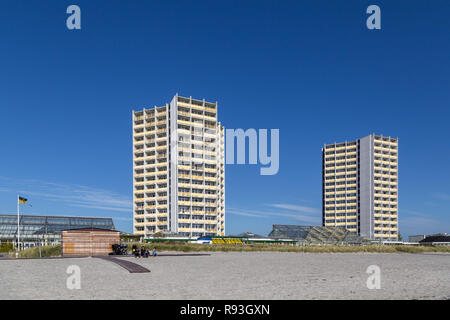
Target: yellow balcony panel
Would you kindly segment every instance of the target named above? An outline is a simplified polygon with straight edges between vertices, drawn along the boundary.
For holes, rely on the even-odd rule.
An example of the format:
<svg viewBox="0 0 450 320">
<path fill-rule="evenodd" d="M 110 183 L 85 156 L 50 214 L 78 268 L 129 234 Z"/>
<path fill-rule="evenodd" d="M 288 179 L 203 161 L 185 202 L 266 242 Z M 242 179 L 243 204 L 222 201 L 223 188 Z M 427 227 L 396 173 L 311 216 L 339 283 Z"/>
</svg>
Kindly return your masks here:
<svg viewBox="0 0 450 320">
<path fill-rule="evenodd" d="M 205 220 L 192 220 L 192 223 L 197 224 L 204 224 L 205 222 Z"/>
<path fill-rule="evenodd" d="M 161 217 L 168 216 L 168 213 L 166 212 L 162 213 L 157 213 L 156 215 L 157 217 Z"/>
<path fill-rule="evenodd" d="M 356 223 L 348 222 L 347 223 L 345 226 L 346 229 L 353 228 L 353 229 L 356 228 Z"/>
<path fill-rule="evenodd" d="M 184 101 L 179 101 L 176 103 L 180 106 L 184 106 L 190 108 L 191 108 L 191 104 L 190 103 L 182 102 Z M 202 109 L 204 108 L 200 107 L 198 107 Z"/>
<path fill-rule="evenodd" d="M 181 196 L 190 197 L 191 195 L 191 193 L 187 192 L 178 192 L 178 195 Z"/>
<path fill-rule="evenodd" d="M 181 124 L 189 126 L 191 125 L 191 122 L 190 121 L 180 120 L 179 119 L 177 120 L 178 124 Z M 180 130 L 179 128 L 178 130 Z"/>
<path fill-rule="evenodd" d="M 214 138 L 216 137 L 216 133 L 214 132 L 204 132 L 204 135 L 207 136 Z"/>
<path fill-rule="evenodd" d="M 389 234 L 379 233 L 374 234 L 374 237 L 377 238 L 385 237 L 389 237 Z"/>
<path fill-rule="evenodd" d="M 217 117 L 216 116 L 212 116 L 204 115 L 204 119 L 206 120 L 215 121 L 217 120 Z"/>
</svg>

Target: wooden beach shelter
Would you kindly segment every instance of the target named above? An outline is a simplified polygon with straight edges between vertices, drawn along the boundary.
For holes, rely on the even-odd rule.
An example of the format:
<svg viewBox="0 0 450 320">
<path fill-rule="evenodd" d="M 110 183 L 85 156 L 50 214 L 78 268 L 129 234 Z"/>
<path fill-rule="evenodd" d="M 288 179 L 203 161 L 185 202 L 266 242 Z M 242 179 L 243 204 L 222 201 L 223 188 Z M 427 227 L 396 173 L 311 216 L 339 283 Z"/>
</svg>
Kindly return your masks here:
<svg viewBox="0 0 450 320">
<path fill-rule="evenodd" d="M 107 255 L 112 252 L 112 244 L 120 244 L 120 231 L 95 228 L 84 228 L 82 229 L 70 229 L 61 231 L 62 255 L 65 256 L 82 256 Z"/>
</svg>

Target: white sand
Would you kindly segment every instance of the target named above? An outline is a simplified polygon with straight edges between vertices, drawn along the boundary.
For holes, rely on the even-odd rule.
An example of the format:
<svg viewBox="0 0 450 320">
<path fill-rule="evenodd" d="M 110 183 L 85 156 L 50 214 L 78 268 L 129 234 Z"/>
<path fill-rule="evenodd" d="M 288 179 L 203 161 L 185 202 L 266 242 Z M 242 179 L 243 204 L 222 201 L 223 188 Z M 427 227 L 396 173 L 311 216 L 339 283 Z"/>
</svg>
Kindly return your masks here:
<svg viewBox="0 0 450 320">
<path fill-rule="evenodd" d="M 121 267 L 110 262 L 95 258 L 36 260 L 0 260 L 0 299 L 258 299 L 450 299 L 450 254 L 320 254 L 257 252 L 245 253 L 231 252 L 229 253 L 213 253 L 209 256 L 187 257 L 159 257 L 146 259 L 122 258 L 141 264 L 150 269 L 151 273 L 131 274 Z M 66 281 L 69 276 L 66 272 L 68 265 L 78 265 L 81 270 L 81 290 L 67 290 Z M 378 265 L 381 269 L 381 289 L 368 290 L 366 283 L 368 276 L 366 270 L 369 265 Z"/>
</svg>

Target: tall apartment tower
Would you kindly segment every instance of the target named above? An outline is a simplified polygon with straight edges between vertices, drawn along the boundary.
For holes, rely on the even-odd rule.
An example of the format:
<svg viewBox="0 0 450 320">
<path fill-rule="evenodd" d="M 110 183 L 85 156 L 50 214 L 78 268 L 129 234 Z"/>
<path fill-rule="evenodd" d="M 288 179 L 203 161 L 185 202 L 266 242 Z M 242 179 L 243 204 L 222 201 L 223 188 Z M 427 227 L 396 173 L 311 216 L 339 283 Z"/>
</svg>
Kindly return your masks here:
<svg viewBox="0 0 450 320">
<path fill-rule="evenodd" d="M 324 146 L 322 150 L 323 200 L 323 226 L 344 227 L 351 231 L 357 232 L 360 236 L 376 240 L 397 240 L 398 236 L 398 138 L 385 137 L 381 135 L 373 134 L 355 141 L 330 144 Z"/>
<path fill-rule="evenodd" d="M 134 233 L 145 237 L 160 231 L 169 232 L 191 237 L 225 235 L 225 173 L 224 128 L 217 120 L 217 104 L 176 95 L 169 104 L 133 112 L 133 179 Z"/>
</svg>

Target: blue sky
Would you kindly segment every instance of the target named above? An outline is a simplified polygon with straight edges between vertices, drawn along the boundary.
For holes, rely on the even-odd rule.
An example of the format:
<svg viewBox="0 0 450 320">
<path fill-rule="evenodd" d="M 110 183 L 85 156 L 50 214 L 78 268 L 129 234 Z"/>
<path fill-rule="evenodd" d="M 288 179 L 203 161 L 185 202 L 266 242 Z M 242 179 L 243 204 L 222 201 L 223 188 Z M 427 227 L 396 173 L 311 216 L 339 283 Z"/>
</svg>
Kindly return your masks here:
<svg viewBox="0 0 450 320">
<path fill-rule="evenodd" d="M 276 176 L 260 176 L 258 165 L 228 165 L 226 169 L 227 234 L 250 231 L 266 235 L 274 224 L 321 224 L 321 147 L 326 143 L 356 139 L 374 133 L 399 137 L 399 224 L 402 235 L 450 231 L 450 132 L 449 128 L 450 110 L 450 25 L 448 1 L 101 1 L 35 1 L 3 0 L 0 5 L 0 213 L 15 213 L 17 192 L 29 198 L 33 207 L 23 207 L 22 213 L 33 214 L 96 216 L 113 217 L 118 229 L 132 231 L 132 172 L 131 109 L 164 104 L 176 94 L 219 102 L 219 119 L 228 128 L 280 128 L 280 170 Z M 81 7 L 81 31 L 71 31 L 66 28 L 66 7 L 75 3 Z M 372 31 L 366 28 L 366 8 L 372 4 L 380 5 L 382 30 Z"/>
</svg>

